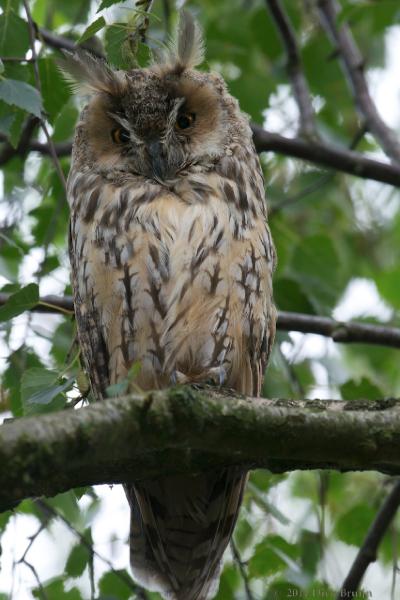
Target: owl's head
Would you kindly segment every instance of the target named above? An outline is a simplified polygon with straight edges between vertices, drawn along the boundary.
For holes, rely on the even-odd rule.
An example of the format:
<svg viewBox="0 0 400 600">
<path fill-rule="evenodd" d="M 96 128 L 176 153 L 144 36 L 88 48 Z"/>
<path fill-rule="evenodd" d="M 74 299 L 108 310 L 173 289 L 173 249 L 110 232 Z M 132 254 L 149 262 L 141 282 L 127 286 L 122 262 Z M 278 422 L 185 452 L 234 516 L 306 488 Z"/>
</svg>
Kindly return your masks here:
<svg viewBox="0 0 400 600">
<path fill-rule="evenodd" d="M 207 166 L 225 154 L 230 145 L 242 141 L 250 135 L 247 120 L 240 111 L 237 102 L 228 94 L 224 81 L 218 74 L 201 72 L 194 68 L 203 61 L 203 44 L 199 28 L 188 13 L 182 12 L 175 39 L 157 62 L 147 68 L 128 71 L 115 71 L 105 62 L 82 50 L 68 54 L 62 66 L 79 90 L 90 95 L 90 100 L 83 112 L 78 127 L 77 141 L 81 147 L 79 158 L 90 167 L 95 165 L 104 172 L 121 171 L 164 182 L 176 179 L 180 173 L 193 166 Z"/>
</svg>

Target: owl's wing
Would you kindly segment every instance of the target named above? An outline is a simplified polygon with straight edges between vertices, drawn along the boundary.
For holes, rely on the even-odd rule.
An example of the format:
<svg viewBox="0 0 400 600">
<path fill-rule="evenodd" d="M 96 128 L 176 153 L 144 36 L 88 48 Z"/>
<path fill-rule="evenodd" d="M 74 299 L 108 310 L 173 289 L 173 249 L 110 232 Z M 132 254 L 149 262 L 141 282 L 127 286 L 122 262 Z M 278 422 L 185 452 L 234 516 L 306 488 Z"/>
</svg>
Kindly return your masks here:
<svg viewBox="0 0 400 600">
<path fill-rule="evenodd" d="M 79 231 L 81 224 L 75 212 L 71 212 L 69 235 L 69 255 L 71 266 L 71 275 L 74 297 L 75 315 L 82 358 L 90 380 L 93 393 L 97 399 L 101 398 L 110 382 L 108 369 L 109 361 L 109 356 L 106 343 L 103 336 L 100 315 L 95 305 L 95 293 L 93 287 L 83 298 L 83 291 L 79 281 L 85 280 L 86 261 L 84 249 L 85 245 L 85 236 Z"/>
</svg>

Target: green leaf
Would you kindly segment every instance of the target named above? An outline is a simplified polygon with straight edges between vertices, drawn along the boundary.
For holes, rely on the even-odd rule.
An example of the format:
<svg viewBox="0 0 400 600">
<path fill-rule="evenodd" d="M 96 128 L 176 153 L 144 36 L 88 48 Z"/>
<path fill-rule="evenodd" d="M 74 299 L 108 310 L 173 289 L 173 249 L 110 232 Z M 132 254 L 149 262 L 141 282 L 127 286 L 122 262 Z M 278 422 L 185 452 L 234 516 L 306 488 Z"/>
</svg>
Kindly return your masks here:
<svg viewBox="0 0 400 600">
<path fill-rule="evenodd" d="M 290 267 L 290 271 L 291 277 L 299 283 L 303 291 L 316 307 L 318 312 L 322 314 L 329 314 L 338 300 L 343 289 L 343 285 L 340 276 L 340 263 L 332 239 L 326 235 L 319 234 L 310 236 L 299 241 L 296 247 L 294 247 Z"/>
<path fill-rule="evenodd" d="M 3 532 L 5 529 L 10 519 L 13 515 L 14 514 L 10 511 L 7 511 L 0 514 L 0 532 Z"/>
<path fill-rule="evenodd" d="M 307 296 L 301 288 L 298 282 L 291 278 L 287 277 L 277 277 L 274 282 L 274 297 L 276 304 L 279 309 L 284 311 L 299 312 L 310 314 L 315 314 L 315 311 Z"/>
<path fill-rule="evenodd" d="M 382 297 L 392 305 L 396 310 L 400 309 L 400 299 L 398 283 L 400 279 L 400 268 L 397 266 L 390 270 L 387 270 L 377 274 L 375 280 L 378 290 Z"/>
<path fill-rule="evenodd" d="M 72 549 L 68 557 L 65 567 L 65 572 L 71 577 L 75 578 L 81 576 L 85 569 L 89 563 L 90 557 L 90 553 L 87 547 L 82 544 L 76 544 Z"/>
<path fill-rule="evenodd" d="M 89 26 L 86 29 L 79 39 L 78 39 L 77 43 L 81 44 L 87 40 L 92 37 L 99 31 L 106 26 L 106 22 L 103 16 L 102 16 L 97 19 Z"/>
<path fill-rule="evenodd" d="M 117 570 L 115 571 L 110 571 L 103 574 L 99 582 L 99 590 L 103 599 L 103 597 L 109 600 L 129 600 L 132 596 L 132 590 L 135 584 L 126 570 Z"/>
<path fill-rule="evenodd" d="M 108 61 L 116 67 L 121 69 L 130 67 L 130 62 L 127 56 L 127 46 L 126 42 L 127 38 L 127 25 L 123 23 L 115 23 L 107 28 L 105 35 L 105 47 Z"/>
<path fill-rule="evenodd" d="M 345 382 L 341 387 L 340 385 L 340 390 L 343 400 L 349 400 L 368 399 L 373 400 L 377 398 L 382 397 L 382 391 L 373 383 L 368 379 L 369 378 L 364 377 L 359 380 L 360 381 L 349 380 Z"/>
<path fill-rule="evenodd" d="M 13 10 L 3 12 L 0 16 L 0 55 L 4 57 L 12 57 L 10 56 L 24 57 L 30 46 L 30 42 L 27 22 L 23 19 L 16 15 Z"/>
<path fill-rule="evenodd" d="M 46 598 L 46 600 L 82 600 L 82 596 L 79 590 L 75 587 L 66 591 L 64 584 L 64 577 L 58 577 L 42 585 L 42 588 L 36 588 L 32 590 L 32 593 L 35 598 L 41 599 Z"/>
<path fill-rule="evenodd" d="M 248 568 L 250 577 L 256 578 L 269 576 L 282 571 L 288 565 L 280 554 L 276 552 L 268 541 L 263 541 L 256 546 L 255 551 L 249 562 Z"/>
<path fill-rule="evenodd" d="M 43 109 L 41 96 L 37 90 L 29 84 L 22 81 L 10 79 L 2 79 L 0 82 L 0 99 L 1 99 L 8 104 L 15 106 L 35 115 L 41 119 L 42 108 Z"/>
<path fill-rule="evenodd" d="M 104 9 L 107 8 L 108 8 L 115 4 L 119 4 L 125 0 L 102 0 L 98 9 L 97 12 L 99 12 Z"/>
<path fill-rule="evenodd" d="M 23 410 L 21 399 L 21 392 L 20 388 L 22 375 L 28 369 L 35 367 L 37 368 L 42 366 L 40 361 L 35 353 L 23 346 L 22 346 L 10 355 L 7 362 L 7 368 L 3 375 L 3 384 L 5 388 L 9 393 L 9 402 L 12 413 L 14 417 L 22 416 Z"/>
<path fill-rule="evenodd" d="M 71 388 L 74 381 L 73 377 L 66 379 L 64 378 L 60 380 L 59 374 L 55 371 L 38 368 L 33 368 L 25 372 L 22 377 L 21 388 L 21 398 L 26 414 L 31 414 L 33 413 L 59 409 L 65 404 L 65 399 L 61 394 Z"/>
<path fill-rule="evenodd" d="M 32 283 L 29 284 L 10 296 L 6 303 L 0 308 L 0 322 L 7 321 L 32 308 L 36 306 L 39 300 L 39 289 L 37 284 Z"/>
<path fill-rule="evenodd" d="M 302 530 L 299 541 L 303 571 L 312 575 L 314 575 L 321 557 L 321 547 L 319 534 L 308 530 Z"/>
<path fill-rule="evenodd" d="M 374 519 L 376 511 L 366 503 L 359 503 L 344 514 L 337 520 L 335 527 L 335 532 L 340 540 L 348 544 L 356 546 L 360 546 L 363 541 L 370 526 Z"/>
<path fill-rule="evenodd" d="M 63 107 L 71 96 L 70 88 L 67 84 L 65 78 L 62 76 L 53 59 L 49 57 L 38 60 L 39 71 L 42 89 L 43 102 L 44 108 L 48 116 L 51 123 L 53 123 Z"/>
</svg>

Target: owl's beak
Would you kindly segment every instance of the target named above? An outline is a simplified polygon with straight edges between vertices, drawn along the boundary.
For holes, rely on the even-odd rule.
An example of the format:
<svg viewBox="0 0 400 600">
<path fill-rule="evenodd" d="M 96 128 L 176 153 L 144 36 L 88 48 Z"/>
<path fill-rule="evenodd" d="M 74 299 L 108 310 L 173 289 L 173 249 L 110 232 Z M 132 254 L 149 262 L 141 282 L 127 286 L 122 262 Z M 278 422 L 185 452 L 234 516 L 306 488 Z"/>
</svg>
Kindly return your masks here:
<svg viewBox="0 0 400 600">
<path fill-rule="evenodd" d="M 167 166 L 165 161 L 165 157 L 162 144 L 158 138 L 152 138 L 146 145 L 148 155 L 150 159 L 153 174 L 156 178 L 161 180 L 165 177 L 167 170 Z"/>
</svg>

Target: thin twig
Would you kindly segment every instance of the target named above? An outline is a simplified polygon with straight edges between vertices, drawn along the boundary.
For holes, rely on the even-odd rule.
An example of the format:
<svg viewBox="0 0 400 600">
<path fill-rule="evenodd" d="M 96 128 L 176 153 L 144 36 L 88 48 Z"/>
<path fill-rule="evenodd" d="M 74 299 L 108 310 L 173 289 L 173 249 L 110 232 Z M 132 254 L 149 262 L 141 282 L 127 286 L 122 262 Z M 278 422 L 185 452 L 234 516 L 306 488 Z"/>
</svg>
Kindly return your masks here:
<svg viewBox="0 0 400 600">
<path fill-rule="evenodd" d="M 114 568 L 111 561 L 97 552 L 91 543 L 87 541 L 84 535 L 73 526 L 63 515 L 44 500 L 42 499 L 36 499 L 35 504 L 41 511 L 45 517 L 52 516 L 62 521 L 71 532 L 78 538 L 80 543 L 93 555 L 95 556 L 110 568 L 114 575 L 122 581 L 128 588 L 136 593 L 136 598 L 139 600 L 146 600 L 147 596 L 144 590 L 134 583 L 130 578 L 126 576 L 124 572 L 118 571 Z"/>
<path fill-rule="evenodd" d="M 30 10 L 28 0 L 23 0 L 23 2 L 27 19 L 33 63 L 35 82 L 36 87 L 42 98 L 42 90 L 37 56 L 35 47 L 36 33 L 36 29 Z M 65 191 L 66 191 L 66 181 L 51 137 L 48 131 L 45 120 L 42 115 L 40 122 L 46 138 L 50 153 L 52 159 L 56 170 Z"/>
<path fill-rule="evenodd" d="M 28 561 L 27 561 L 26 557 L 33 544 L 37 538 L 46 527 L 46 523 L 41 523 L 41 524 L 37 531 L 33 535 L 29 537 L 29 542 L 23 553 L 21 557 L 18 561 L 15 561 L 14 565 L 23 564 L 30 569 L 36 580 L 38 588 L 38 592 L 41 597 L 45 600 L 47 600 L 48 597 L 43 587 L 38 574 L 34 566 Z"/>
<path fill-rule="evenodd" d="M 254 597 L 251 591 L 248 574 L 247 575 L 246 563 L 242 561 L 241 556 L 235 543 L 232 538 L 230 544 L 235 564 L 238 568 L 242 578 L 244 584 L 246 596 L 247 600 L 254 600 Z"/>
<path fill-rule="evenodd" d="M 336 598 L 338 600 L 353 597 L 358 588 L 369 565 L 376 560 L 378 547 L 398 509 L 400 505 L 400 481 L 397 481 L 378 512 L 370 528 L 362 545 L 359 550 L 348 574 Z"/>
<path fill-rule="evenodd" d="M 54 49 L 59 50 L 66 50 L 73 51 L 77 49 L 77 44 L 72 40 L 63 36 L 57 35 L 47 29 L 37 26 L 34 22 L 35 34 L 37 39 L 42 42 Z M 100 58 L 104 58 L 104 55 L 86 41 L 78 46 L 89 48 L 90 52 Z"/>
<path fill-rule="evenodd" d="M 309 138 L 317 138 L 317 133 L 315 119 L 311 96 L 307 81 L 304 75 L 299 51 L 294 31 L 288 17 L 283 8 L 279 0 L 266 0 L 267 5 L 276 24 L 286 51 L 287 57 L 287 68 L 288 74 L 291 80 L 294 94 L 300 115 L 300 121 L 299 134 Z"/>
<path fill-rule="evenodd" d="M 16 62 L 21 63 L 19 62 L 29 63 L 33 63 L 35 59 L 31 58 L 21 57 L 11 56 L 7 56 L 5 57 L 0 57 L 0 59 L 3 63 L 8 62 Z"/>
<path fill-rule="evenodd" d="M 31 571 L 36 580 L 38 588 L 38 593 L 42 600 L 49 600 L 49 598 L 41 582 L 38 574 L 35 567 L 30 563 L 26 561 L 24 561 L 24 563 Z"/>
<path fill-rule="evenodd" d="M 337 26 L 337 18 L 340 12 L 341 8 L 336 0 L 319 0 L 318 4 L 322 25 L 334 43 L 339 54 L 359 111 L 366 123 L 368 129 L 374 136 L 388 157 L 395 163 L 400 164 L 400 146 L 397 136 L 382 119 L 370 94 L 364 71 L 364 61 L 350 29 L 346 23 Z"/>
</svg>

